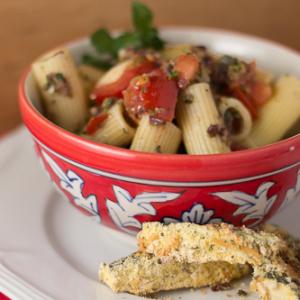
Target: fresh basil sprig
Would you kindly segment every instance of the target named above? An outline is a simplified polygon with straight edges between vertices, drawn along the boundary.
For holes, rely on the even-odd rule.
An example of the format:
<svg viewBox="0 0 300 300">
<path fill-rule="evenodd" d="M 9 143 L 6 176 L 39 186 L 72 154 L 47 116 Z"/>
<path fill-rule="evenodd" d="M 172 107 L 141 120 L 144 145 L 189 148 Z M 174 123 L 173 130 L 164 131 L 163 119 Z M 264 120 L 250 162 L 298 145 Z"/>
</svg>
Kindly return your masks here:
<svg viewBox="0 0 300 300">
<path fill-rule="evenodd" d="M 82 63 L 85 64 L 93 66 L 100 69 L 106 70 L 110 68 L 111 68 L 112 64 L 111 62 L 105 59 L 103 59 L 99 58 L 94 55 L 88 54 L 84 54 L 82 57 Z"/>
<path fill-rule="evenodd" d="M 133 2 L 132 7 L 132 15 L 133 23 L 135 30 L 139 37 L 141 44 L 141 48 L 152 48 L 158 50 L 162 49 L 164 45 L 164 41 L 160 39 L 158 31 L 152 24 L 153 20 L 153 15 L 149 8 L 143 4 L 139 2 Z"/>
<path fill-rule="evenodd" d="M 163 49 L 164 44 L 163 40 L 159 36 L 158 30 L 153 25 L 153 15 L 149 8 L 140 2 L 136 1 L 132 3 L 132 19 L 134 30 L 122 33 L 116 37 L 114 37 L 104 28 L 98 30 L 91 35 L 91 43 L 99 55 L 97 57 L 86 53 L 83 57 L 83 63 L 89 64 L 102 69 L 108 69 L 115 63 L 120 49 L 128 48 L 135 49 L 151 48 L 157 50 Z"/>
</svg>

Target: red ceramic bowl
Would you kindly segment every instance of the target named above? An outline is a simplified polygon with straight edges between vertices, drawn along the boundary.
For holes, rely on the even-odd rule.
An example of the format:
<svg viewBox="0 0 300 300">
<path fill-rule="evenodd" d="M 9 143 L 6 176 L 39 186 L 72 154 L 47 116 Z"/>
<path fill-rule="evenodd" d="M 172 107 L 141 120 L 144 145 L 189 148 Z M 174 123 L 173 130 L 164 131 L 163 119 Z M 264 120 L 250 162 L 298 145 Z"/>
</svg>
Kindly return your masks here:
<svg viewBox="0 0 300 300">
<path fill-rule="evenodd" d="M 140 229 L 143 222 L 152 221 L 174 222 L 181 221 L 195 222 L 201 224 L 223 221 L 237 225 L 255 226 L 267 220 L 288 203 L 295 199 L 300 188 L 300 135 L 296 136 L 262 148 L 219 155 L 167 155 L 142 153 L 90 142 L 59 127 L 47 120 L 41 113 L 40 100 L 29 69 L 21 79 L 19 88 L 20 106 L 24 121 L 35 142 L 37 152 L 56 185 L 74 205 L 87 215 L 108 226 L 128 232 Z M 162 30 L 163 37 L 172 42 L 184 42 L 206 46 L 215 51 L 255 59 L 259 65 L 273 71 L 276 74 L 289 73 L 300 76 L 300 55 L 282 46 L 260 39 L 235 33 L 205 29 L 172 29 Z M 77 59 L 89 48 L 87 39 L 66 45 Z"/>
</svg>

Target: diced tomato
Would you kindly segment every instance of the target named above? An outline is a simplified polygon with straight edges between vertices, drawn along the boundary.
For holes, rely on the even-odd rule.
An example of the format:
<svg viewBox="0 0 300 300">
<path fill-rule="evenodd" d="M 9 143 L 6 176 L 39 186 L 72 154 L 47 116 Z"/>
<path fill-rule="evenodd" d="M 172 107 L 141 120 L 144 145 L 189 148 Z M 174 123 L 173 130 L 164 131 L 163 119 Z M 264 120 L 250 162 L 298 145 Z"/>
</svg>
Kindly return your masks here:
<svg viewBox="0 0 300 300">
<path fill-rule="evenodd" d="M 174 69 L 178 74 L 178 83 L 180 88 L 183 88 L 187 86 L 191 80 L 193 80 L 196 76 L 199 70 L 199 59 L 193 54 L 183 54 L 179 56 L 178 56 L 175 62 Z"/>
<path fill-rule="evenodd" d="M 140 61 L 133 61 L 131 65 L 126 68 L 123 73 L 116 81 L 110 83 L 97 86 L 91 95 L 91 98 L 100 104 L 106 97 L 122 97 L 122 91 L 126 89 L 130 83 L 131 79 L 139 75 L 150 72 L 158 67 L 156 62 L 147 60 L 148 59 L 143 59 Z"/>
<path fill-rule="evenodd" d="M 104 121 L 107 119 L 108 115 L 107 113 L 102 113 L 98 115 L 90 118 L 85 128 L 86 133 L 89 134 L 93 134 L 102 126 Z"/>
<path fill-rule="evenodd" d="M 257 107 L 259 107 L 265 104 L 271 96 L 272 94 L 272 89 L 270 85 L 260 81 L 255 81 L 251 86 L 251 94 L 252 98 L 255 103 Z"/>
<path fill-rule="evenodd" d="M 253 100 L 247 93 L 243 91 L 240 87 L 237 86 L 232 88 L 232 95 L 236 98 L 242 102 L 249 111 L 253 119 L 256 119 L 257 117 L 257 110 L 255 104 Z"/>
<path fill-rule="evenodd" d="M 150 114 L 155 119 L 163 121 L 173 121 L 178 92 L 178 88 L 175 81 L 168 78 L 167 74 L 161 69 L 157 69 L 148 74 L 141 75 L 133 79 L 127 89 L 123 93 L 125 107 L 128 113 L 134 117 L 139 116 L 146 112 Z"/>
</svg>

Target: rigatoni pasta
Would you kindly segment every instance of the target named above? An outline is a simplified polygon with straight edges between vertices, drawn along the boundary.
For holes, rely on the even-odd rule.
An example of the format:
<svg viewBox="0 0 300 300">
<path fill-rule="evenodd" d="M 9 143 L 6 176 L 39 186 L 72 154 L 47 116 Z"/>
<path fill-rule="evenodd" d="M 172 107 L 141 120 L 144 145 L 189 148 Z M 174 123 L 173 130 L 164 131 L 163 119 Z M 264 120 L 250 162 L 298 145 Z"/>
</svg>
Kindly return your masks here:
<svg viewBox="0 0 300 300">
<path fill-rule="evenodd" d="M 249 135 L 251 131 L 252 127 L 252 119 L 250 114 L 246 107 L 238 100 L 234 98 L 226 97 L 221 97 L 219 102 L 218 107 L 223 119 L 226 126 L 230 133 L 231 139 L 235 142 L 240 142 L 246 139 Z M 234 124 L 234 122 L 237 123 L 239 124 Z"/>
<path fill-rule="evenodd" d="M 245 61 L 239 58 L 209 51 L 200 41 L 194 45 L 185 43 L 179 44 L 165 43 L 159 36 L 159 32 L 152 26 L 150 32 L 138 29 L 115 36 L 110 34 L 106 29 L 99 30 L 92 35 L 91 44 L 95 49 L 84 54 L 80 63 L 76 66 L 68 50 L 59 49 L 39 60 L 33 66 L 33 72 L 43 96 L 47 117 L 60 126 L 95 142 L 152 153 L 209 154 L 218 154 L 265 145 L 299 132 L 300 116 L 300 80 L 292 76 L 284 76 L 277 81 L 272 73 L 257 66 L 255 61 Z M 134 3 L 133 10 L 136 14 L 136 6 L 142 5 Z M 148 11 L 146 7 L 140 8 L 142 12 Z"/>
<path fill-rule="evenodd" d="M 263 106 L 259 112 L 259 116 L 253 125 L 253 128 L 245 143 L 249 147 L 257 147 L 273 143 L 281 139 L 284 135 L 297 121 L 300 117 L 300 80 L 293 76 L 283 76 L 275 83 L 274 90 L 274 94 L 270 100 Z"/>
<path fill-rule="evenodd" d="M 210 90 L 210 86 L 205 83 L 198 83 L 190 86 L 182 93 L 177 107 L 176 116 L 179 126 L 182 130 L 184 143 L 188 154 L 212 154 L 230 152 L 226 131 L 223 121 L 218 111 Z"/>
<path fill-rule="evenodd" d="M 124 109 L 122 104 L 119 100 L 109 109 L 107 113 L 108 115 L 107 119 L 104 121 L 102 126 L 91 136 L 91 140 L 97 142 L 106 144 L 114 146 L 124 147 L 129 145 L 133 138 L 135 134 L 135 129 L 128 123 L 124 117 Z"/>
<path fill-rule="evenodd" d="M 77 68 L 73 59 L 68 50 L 62 49 L 50 54 L 34 63 L 32 67 L 34 76 L 40 89 L 44 100 L 44 104 L 48 118 L 58 125 L 73 132 L 81 128 L 86 120 L 88 113 L 87 101 Z"/>
<path fill-rule="evenodd" d="M 80 75 L 82 84 L 86 93 L 86 95 L 89 95 L 96 84 L 102 76 L 104 72 L 96 68 L 89 65 L 82 64 L 78 67 L 79 75 Z"/>
<path fill-rule="evenodd" d="M 149 115 L 144 115 L 141 119 L 132 143 L 130 149 L 133 150 L 145 152 L 159 153 L 172 154 L 176 153 L 181 142 L 181 130 L 172 123 L 168 122 L 162 124 L 156 125 L 151 124 Z"/>
<path fill-rule="evenodd" d="M 127 68 L 132 64 L 132 60 L 129 59 L 120 63 L 119 63 L 113 67 L 100 78 L 97 83 L 97 86 L 102 85 L 104 85 L 112 83 L 118 80 L 122 75 L 126 69 Z"/>
</svg>

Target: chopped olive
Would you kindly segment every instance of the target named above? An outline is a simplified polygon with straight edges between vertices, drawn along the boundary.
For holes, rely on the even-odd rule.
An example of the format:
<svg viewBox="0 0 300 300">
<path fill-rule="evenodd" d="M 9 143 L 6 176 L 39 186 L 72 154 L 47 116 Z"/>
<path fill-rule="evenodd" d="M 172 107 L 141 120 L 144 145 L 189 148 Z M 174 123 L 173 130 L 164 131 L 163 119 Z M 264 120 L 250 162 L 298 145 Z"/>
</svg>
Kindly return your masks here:
<svg viewBox="0 0 300 300">
<path fill-rule="evenodd" d="M 223 135 L 224 137 L 225 132 L 225 128 L 222 126 L 218 124 L 212 124 L 208 127 L 207 132 L 210 137 L 216 137 L 218 135 L 222 137 Z"/>
<path fill-rule="evenodd" d="M 243 120 L 241 116 L 238 111 L 233 108 L 229 108 L 225 111 L 224 116 L 224 121 L 225 125 L 228 130 L 230 134 L 234 135 L 240 133 L 243 127 Z"/>
<path fill-rule="evenodd" d="M 47 81 L 44 88 L 45 90 L 46 91 L 51 94 L 55 93 L 59 94 L 63 96 L 72 97 L 72 93 L 71 88 L 69 83 L 65 77 L 62 73 L 49 73 L 51 74 L 47 74 L 46 79 Z"/>
</svg>

